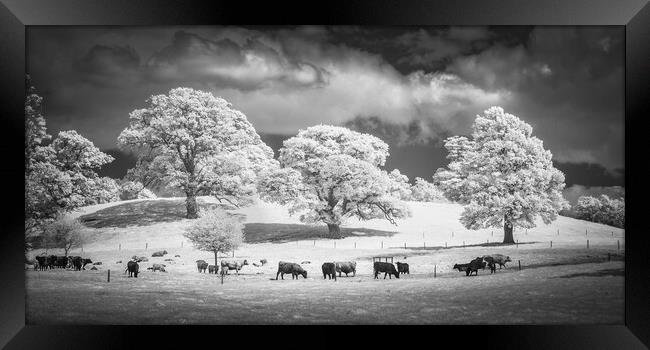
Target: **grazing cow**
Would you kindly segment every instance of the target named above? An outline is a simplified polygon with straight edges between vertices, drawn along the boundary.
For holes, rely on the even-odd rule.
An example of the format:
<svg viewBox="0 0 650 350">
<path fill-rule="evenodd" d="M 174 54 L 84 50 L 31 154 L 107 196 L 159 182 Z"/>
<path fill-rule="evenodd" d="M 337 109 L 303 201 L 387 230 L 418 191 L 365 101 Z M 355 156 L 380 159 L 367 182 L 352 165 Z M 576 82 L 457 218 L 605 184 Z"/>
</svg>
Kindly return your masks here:
<svg viewBox="0 0 650 350">
<path fill-rule="evenodd" d="M 197 268 L 199 272 L 206 272 L 206 270 L 208 267 L 209 266 L 207 262 L 203 260 L 198 260 L 196 261 L 197 265 Z"/>
<path fill-rule="evenodd" d="M 57 256 L 56 261 L 56 266 L 59 268 L 66 268 L 68 260 L 68 257 L 66 256 Z"/>
<path fill-rule="evenodd" d="M 302 275 L 306 280 L 307 276 L 307 273 L 300 265 L 295 263 L 287 262 L 280 261 L 278 265 L 278 270 L 276 274 L 276 280 L 278 280 L 278 275 L 282 274 L 281 275 L 282 279 L 283 279 L 284 274 L 291 274 L 293 279 L 298 279 L 298 275 Z"/>
<path fill-rule="evenodd" d="M 249 265 L 246 259 L 242 260 L 221 260 L 220 264 L 222 268 L 222 272 L 224 267 L 227 267 L 225 274 L 228 274 L 228 270 L 235 270 L 237 275 L 238 275 L 238 271 L 242 269 L 244 265 Z"/>
<path fill-rule="evenodd" d="M 397 267 L 398 273 L 403 274 L 410 274 L 409 267 L 408 263 L 397 262 Z"/>
<path fill-rule="evenodd" d="M 453 267 L 453 269 L 458 269 L 459 272 L 466 271 L 469 265 L 470 264 L 455 264 Z"/>
<path fill-rule="evenodd" d="M 339 277 L 341 277 L 341 273 L 345 273 L 347 277 L 349 273 L 353 273 L 353 276 L 356 276 L 356 262 L 354 261 L 348 261 L 344 262 L 335 262 L 336 270 L 337 273 L 338 271 Z"/>
<path fill-rule="evenodd" d="M 386 277 L 386 275 L 389 275 L 389 278 L 392 279 L 392 275 L 395 275 L 397 279 L 398 277 L 399 279 L 399 273 L 396 269 L 394 265 L 392 263 L 384 262 L 374 262 L 373 269 L 374 267 L 374 275 L 375 279 L 378 279 L 378 274 L 382 272 L 384 272 L 384 280 Z"/>
<path fill-rule="evenodd" d="M 323 263 L 322 268 L 323 275 L 325 280 L 328 276 L 330 280 L 332 279 L 336 280 L 336 266 L 335 264 L 330 262 L 325 262 L 327 263 Z"/>
<path fill-rule="evenodd" d="M 129 277 L 133 277 L 137 278 L 137 277 L 139 270 L 139 265 L 134 261 L 129 261 L 127 264 L 127 269 L 125 270 L 125 274 L 128 270 L 129 276 Z"/>
<path fill-rule="evenodd" d="M 208 268 L 208 273 L 211 274 L 216 274 L 218 271 L 218 267 L 214 265 L 209 265 Z"/>
<path fill-rule="evenodd" d="M 498 264 L 500 269 L 505 266 L 506 262 L 511 262 L 511 260 L 509 256 L 505 256 L 501 254 L 494 254 L 492 255 L 487 255 L 483 257 L 485 260 L 489 262 L 490 260 L 494 262 L 496 264 Z"/>
<path fill-rule="evenodd" d="M 483 261 L 483 258 L 479 257 L 477 257 L 470 262 L 466 270 L 466 276 L 470 276 L 472 272 L 476 275 L 478 274 L 478 269 L 481 269 Z"/>
<path fill-rule="evenodd" d="M 166 272 L 165 267 L 167 265 L 154 263 L 152 267 L 152 271 L 154 272 L 157 271 Z"/>
</svg>

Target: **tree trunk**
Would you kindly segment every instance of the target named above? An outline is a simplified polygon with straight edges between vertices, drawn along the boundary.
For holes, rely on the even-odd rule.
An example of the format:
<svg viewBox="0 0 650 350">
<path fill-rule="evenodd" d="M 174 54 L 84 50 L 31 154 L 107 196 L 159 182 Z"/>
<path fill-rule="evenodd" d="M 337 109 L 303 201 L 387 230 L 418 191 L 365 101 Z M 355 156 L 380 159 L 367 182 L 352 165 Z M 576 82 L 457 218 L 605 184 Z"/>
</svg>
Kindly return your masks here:
<svg viewBox="0 0 650 350">
<path fill-rule="evenodd" d="M 513 235 L 513 226 L 510 220 L 506 217 L 504 217 L 504 238 L 503 243 L 508 244 L 513 244 L 515 243 Z"/>
<path fill-rule="evenodd" d="M 196 199 L 196 195 L 194 191 L 186 191 L 186 202 L 187 214 L 187 218 L 192 219 L 198 218 L 198 212 L 199 210 Z"/>
<path fill-rule="evenodd" d="M 340 229 L 340 228 L 338 224 L 329 224 L 328 222 L 327 227 L 328 225 L 329 237 L 332 238 L 341 238 Z"/>
</svg>

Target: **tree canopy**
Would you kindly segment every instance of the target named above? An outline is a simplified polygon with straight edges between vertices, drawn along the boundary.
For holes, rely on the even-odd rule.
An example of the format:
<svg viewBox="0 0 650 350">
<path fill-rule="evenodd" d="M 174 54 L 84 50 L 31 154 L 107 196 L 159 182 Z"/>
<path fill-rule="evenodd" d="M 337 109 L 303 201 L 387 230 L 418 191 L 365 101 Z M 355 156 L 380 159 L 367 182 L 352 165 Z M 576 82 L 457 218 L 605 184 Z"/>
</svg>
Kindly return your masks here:
<svg viewBox="0 0 650 350">
<path fill-rule="evenodd" d="M 151 96 L 147 101 L 147 108 L 134 110 L 130 115 L 130 125 L 118 136 L 118 144 L 123 148 L 135 152 L 138 157 L 139 178 L 149 177 L 168 186 L 182 189 L 187 197 L 187 216 L 195 219 L 198 215 L 198 207 L 196 203 L 196 195 L 211 195 L 220 200 L 225 200 L 237 205 L 244 203 L 247 198 L 255 193 L 257 177 L 273 163 L 273 151 L 263 143 L 253 127 L 244 114 L 233 108 L 229 102 L 210 93 L 188 88 L 175 88 L 167 94 Z"/>
<path fill-rule="evenodd" d="M 513 227 L 531 228 L 535 226 L 535 219 L 539 216 L 547 224 L 556 219 L 558 212 L 569 205 L 562 195 L 564 185 L 564 174 L 553 166 L 551 152 L 543 148 L 543 141 L 532 135 L 532 127 L 514 115 L 506 113 L 501 107 L 491 107 L 482 115 L 478 115 L 472 127 L 471 139 L 461 136 L 454 136 L 447 139 L 445 144 L 450 162 L 446 169 L 438 169 L 434 177 L 435 184 L 444 191 L 446 197 L 465 206 L 460 220 L 467 229 L 475 229 L 504 226 L 504 243 L 514 243 L 512 232 Z"/>
<path fill-rule="evenodd" d="M 260 192 L 263 199 L 289 206 L 290 214 L 301 213 L 300 220 L 307 223 L 323 222 L 327 224 L 331 237 L 340 237 L 339 225 L 347 218 L 354 217 L 364 220 L 383 218 L 396 225 L 395 219 L 409 216 L 409 210 L 398 198 L 402 178 L 398 172 L 391 175 L 378 167 L 383 166 L 388 156 L 388 145 L 375 136 L 359 133 L 342 127 L 318 125 L 300 131 L 296 136 L 285 141 L 280 151 L 279 159 L 280 167 L 271 172 L 262 180 Z"/>
</svg>

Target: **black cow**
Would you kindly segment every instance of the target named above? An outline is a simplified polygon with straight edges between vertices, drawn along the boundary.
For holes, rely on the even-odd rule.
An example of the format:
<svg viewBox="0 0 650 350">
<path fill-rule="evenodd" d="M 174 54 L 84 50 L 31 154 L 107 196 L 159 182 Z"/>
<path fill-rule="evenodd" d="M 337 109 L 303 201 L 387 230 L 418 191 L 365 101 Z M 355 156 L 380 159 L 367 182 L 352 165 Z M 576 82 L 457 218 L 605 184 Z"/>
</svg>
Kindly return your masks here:
<svg viewBox="0 0 650 350">
<path fill-rule="evenodd" d="M 378 279 L 378 275 L 380 272 L 384 272 L 384 280 L 386 277 L 386 275 L 389 275 L 389 278 L 392 279 L 392 275 L 395 275 L 397 279 L 398 277 L 399 279 L 399 273 L 396 269 L 394 265 L 392 263 L 382 262 L 374 262 L 373 269 L 374 267 L 374 275 L 375 279 Z"/>
<path fill-rule="evenodd" d="M 71 265 L 72 265 L 74 270 L 77 271 L 81 271 L 83 266 L 83 259 L 81 258 L 82 257 L 76 256 L 71 259 Z"/>
<path fill-rule="evenodd" d="M 466 270 L 466 276 L 470 276 L 472 272 L 476 275 L 478 274 L 478 269 L 481 269 L 483 265 L 483 258 L 481 257 L 477 257 L 470 262 Z"/>
<path fill-rule="evenodd" d="M 68 257 L 66 256 L 56 256 L 56 262 L 55 264 L 57 268 L 66 268 L 68 260 Z"/>
<path fill-rule="evenodd" d="M 282 274 L 281 275 L 282 279 L 283 279 L 284 274 L 291 274 L 293 279 L 298 279 L 298 275 L 302 275 L 306 280 L 307 276 L 307 273 L 300 265 L 295 263 L 287 262 L 280 261 L 278 265 L 278 270 L 276 274 L 276 280 L 278 280 L 278 275 Z"/>
<path fill-rule="evenodd" d="M 134 261 L 129 261 L 127 264 L 127 269 L 125 270 L 125 274 L 128 270 L 129 276 L 129 277 L 133 277 L 137 278 L 137 277 L 139 270 L 139 265 Z"/>
<path fill-rule="evenodd" d="M 205 272 L 209 265 L 206 261 L 202 260 L 198 260 L 196 261 L 197 265 L 198 272 Z"/>
<path fill-rule="evenodd" d="M 408 263 L 397 262 L 397 267 L 398 273 L 403 274 L 410 274 L 409 267 Z"/>
<path fill-rule="evenodd" d="M 469 265 L 470 264 L 455 264 L 453 267 L 453 269 L 458 269 L 459 272 L 466 271 Z"/>
<path fill-rule="evenodd" d="M 93 263 L 91 259 L 87 258 L 85 258 L 81 260 L 82 268 L 85 269 L 85 267 L 87 264 L 91 264 Z"/>
<path fill-rule="evenodd" d="M 39 270 L 47 270 L 50 266 L 50 257 L 48 256 L 36 256 L 35 258 L 37 261 L 37 265 Z"/>
<path fill-rule="evenodd" d="M 322 268 L 323 275 L 325 280 L 327 278 L 336 280 L 336 266 L 335 264 L 330 262 L 325 262 L 327 263 L 323 263 Z"/>
<path fill-rule="evenodd" d="M 152 257 L 161 257 L 169 253 L 165 250 L 161 251 L 153 252 Z"/>
<path fill-rule="evenodd" d="M 208 273 L 211 274 L 217 274 L 218 270 L 218 267 L 214 265 L 208 265 Z"/>
<path fill-rule="evenodd" d="M 336 272 L 338 272 L 339 276 L 340 277 L 341 277 L 341 273 L 345 273 L 347 278 L 349 273 L 353 273 L 353 276 L 357 275 L 356 274 L 356 262 L 354 261 L 348 261 L 344 262 L 335 262 L 336 268 Z"/>
<path fill-rule="evenodd" d="M 491 274 L 496 272 L 496 263 L 492 262 L 489 262 L 488 265 L 490 269 Z"/>
</svg>

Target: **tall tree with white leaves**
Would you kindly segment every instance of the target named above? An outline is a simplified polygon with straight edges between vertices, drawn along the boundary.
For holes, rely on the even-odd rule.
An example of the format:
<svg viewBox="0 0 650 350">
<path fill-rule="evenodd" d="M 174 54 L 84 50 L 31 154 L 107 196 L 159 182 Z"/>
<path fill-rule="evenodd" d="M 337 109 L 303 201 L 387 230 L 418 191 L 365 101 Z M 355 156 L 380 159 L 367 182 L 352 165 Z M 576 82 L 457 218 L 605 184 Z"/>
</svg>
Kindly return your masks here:
<svg viewBox="0 0 650 350">
<path fill-rule="evenodd" d="M 355 217 L 364 220 L 383 218 L 394 224 L 396 219 L 410 216 L 409 210 L 396 195 L 400 186 L 395 179 L 400 178 L 396 172 L 392 176 L 378 167 L 384 165 L 388 154 L 388 145 L 378 138 L 367 134 L 358 133 L 345 128 L 325 125 L 317 125 L 300 131 L 296 136 L 284 141 L 279 157 L 280 168 L 269 173 L 260 183 L 261 198 L 268 201 L 288 205 L 290 214 L 301 213 L 300 220 L 307 223 L 323 222 L 328 225 L 329 237 L 340 238 L 340 226 L 346 218 Z"/>
<path fill-rule="evenodd" d="M 195 197 L 202 195 L 211 195 L 236 205 L 247 203 L 247 199 L 255 193 L 256 183 L 259 175 L 274 164 L 273 151 L 263 143 L 253 127 L 244 114 L 233 108 L 229 102 L 210 93 L 188 88 L 176 88 L 165 94 L 151 96 L 147 101 L 147 107 L 130 112 L 130 126 L 123 130 L 118 139 L 119 146 L 137 154 L 139 170 L 153 176 L 157 181 L 170 187 L 182 189 L 186 195 L 187 218 L 197 218 L 199 210 Z"/>
<path fill-rule="evenodd" d="M 102 196 L 104 191 L 110 190 L 111 182 L 99 177 L 96 172 L 102 166 L 112 161 L 113 157 L 102 152 L 91 142 L 73 130 L 59 132 L 56 138 L 47 146 L 43 142 L 52 138 L 46 132 L 45 119 L 41 111 L 42 98 L 37 95 L 28 76 L 25 107 L 25 231 L 27 238 L 44 228 L 44 224 L 50 222 L 65 213 L 84 205 L 95 204 L 98 196 Z"/>
<path fill-rule="evenodd" d="M 460 221 L 468 229 L 476 230 L 481 228 L 504 227 L 504 243 L 514 243 L 513 227 L 530 228 L 535 227 L 535 221 L 538 215 L 546 225 L 555 220 L 559 211 L 570 207 L 561 194 L 564 187 L 564 174 L 553 166 L 551 152 L 544 149 L 542 140 L 532 135 L 532 127 L 514 115 L 505 113 L 502 107 L 491 107 L 476 117 L 470 139 L 460 136 L 449 137 L 445 142 L 450 162 L 446 169 L 439 168 L 434 176 L 434 182 L 445 194 L 448 199 L 465 205 Z"/>
</svg>

